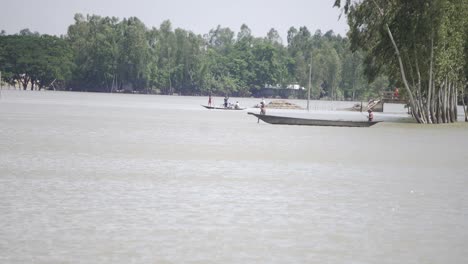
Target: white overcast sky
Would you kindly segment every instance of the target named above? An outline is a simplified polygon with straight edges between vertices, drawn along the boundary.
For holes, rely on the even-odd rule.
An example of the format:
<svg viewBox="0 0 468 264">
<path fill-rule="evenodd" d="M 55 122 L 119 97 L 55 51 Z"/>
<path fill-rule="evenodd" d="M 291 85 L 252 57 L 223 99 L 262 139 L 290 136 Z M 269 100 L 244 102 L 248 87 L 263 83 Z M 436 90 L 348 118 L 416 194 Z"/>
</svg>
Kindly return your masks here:
<svg viewBox="0 0 468 264">
<path fill-rule="evenodd" d="M 135 16 L 142 20 L 148 28 L 155 27 L 159 28 L 162 21 L 170 20 L 174 28 L 181 28 L 192 31 L 197 34 L 205 34 L 218 25 L 229 28 L 237 33 L 244 22 L 251 29 L 254 36 L 259 37 L 265 37 L 270 28 L 274 28 L 279 32 L 285 44 L 285 37 L 289 28 L 293 26 L 297 28 L 305 25 L 313 34 L 318 28 L 324 33 L 329 30 L 344 36 L 348 29 L 344 16 L 339 20 L 340 10 L 333 7 L 334 0 L 199 0 L 94 0 L 0 0 L 0 30 L 4 30 L 9 34 L 18 33 L 21 29 L 28 28 L 32 31 L 37 31 L 42 34 L 62 35 L 66 34 L 68 26 L 72 24 L 75 13 L 92 14 L 103 16 L 114 16 L 120 18 Z"/>
</svg>

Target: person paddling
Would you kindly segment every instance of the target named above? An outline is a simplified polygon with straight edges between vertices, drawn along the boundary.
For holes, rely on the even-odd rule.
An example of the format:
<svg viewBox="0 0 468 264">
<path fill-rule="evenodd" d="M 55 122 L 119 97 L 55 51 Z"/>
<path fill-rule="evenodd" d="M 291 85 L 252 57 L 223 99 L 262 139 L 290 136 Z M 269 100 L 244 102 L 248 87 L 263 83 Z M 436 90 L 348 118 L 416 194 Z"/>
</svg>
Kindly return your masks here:
<svg viewBox="0 0 468 264">
<path fill-rule="evenodd" d="M 212 106 L 212 97 L 210 92 L 208 102 L 208 106 Z"/>
<path fill-rule="evenodd" d="M 227 108 L 228 106 L 228 101 L 229 97 L 226 95 L 224 99 L 224 107 Z"/>
<path fill-rule="evenodd" d="M 373 114 L 372 110 L 370 108 L 368 111 L 368 121 L 371 122 L 372 122 L 374 117 Z"/>
<path fill-rule="evenodd" d="M 261 115 L 265 115 L 266 113 L 265 104 L 263 100 L 260 104 L 260 113 Z"/>
</svg>

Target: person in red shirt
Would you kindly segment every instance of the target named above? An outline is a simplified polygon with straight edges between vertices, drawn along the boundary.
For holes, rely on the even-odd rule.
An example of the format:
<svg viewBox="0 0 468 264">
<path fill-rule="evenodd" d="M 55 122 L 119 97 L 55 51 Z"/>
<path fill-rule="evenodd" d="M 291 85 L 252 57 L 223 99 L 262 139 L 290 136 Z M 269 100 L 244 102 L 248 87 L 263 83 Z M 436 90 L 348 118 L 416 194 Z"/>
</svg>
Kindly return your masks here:
<svg viewBox="0 0 468 264">
<path fill-rule="evenodd" d="M 395 88 L 394 94 L 394 98 L 397 99 L 398 99 L 399 95 L 399 89 L 397 88 Z"/>
</svg>

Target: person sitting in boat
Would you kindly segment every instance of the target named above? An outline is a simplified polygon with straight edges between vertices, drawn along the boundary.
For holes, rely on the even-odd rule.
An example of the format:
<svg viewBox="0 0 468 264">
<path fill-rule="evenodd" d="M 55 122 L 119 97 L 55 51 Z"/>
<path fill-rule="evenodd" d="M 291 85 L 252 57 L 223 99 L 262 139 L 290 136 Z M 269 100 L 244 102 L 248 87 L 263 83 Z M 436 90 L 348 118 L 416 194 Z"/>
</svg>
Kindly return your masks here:
<svg viewBox="0 0 468 264">
<path fill-rule="evenodd" d="M 240 107 L 239 103 L 237 100 L 236 103 L 234 107 L 235 109 L 239 109 Z"/>
<path fill-rule="evenodd" d="M 260 113 L 261 115 L 265 115 L 266 113 L 266 108 L 264 107 L 266 107 L 264 102 L 263 100 L 260 104 Z"/>
<path fill-rule="evenodd" d="M 374 118 L 372 110 L 370 108 L 368 111 L 368 121 L 371 122 L 373 121 L 373 116 Z"/>
<path fill-rule="evenodd" d="M 228 101 L 229 97 L 227 96 L 225 96 L 224 101 L 224 107 L 227 108 L 228 106 Z"/>
</svg>

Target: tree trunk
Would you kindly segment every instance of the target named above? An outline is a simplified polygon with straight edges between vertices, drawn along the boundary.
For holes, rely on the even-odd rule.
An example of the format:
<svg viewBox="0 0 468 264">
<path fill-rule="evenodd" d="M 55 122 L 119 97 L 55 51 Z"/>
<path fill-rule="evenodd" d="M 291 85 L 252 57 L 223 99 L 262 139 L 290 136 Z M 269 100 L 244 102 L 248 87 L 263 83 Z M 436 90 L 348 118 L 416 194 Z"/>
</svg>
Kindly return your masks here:
<svg viewBox="0 0 468 264">
<path fill-rule="evenodd" d="M 31 91 L 33 91 L 35 87 L 35 79 L 31 78 Z"/>
<path fill-rule="evenodd" d="M 442 123 L 443 120 L 442 119 L 443 114 L 442 113 L 442 104 L 443 100 L 442 99 L 442 95 L 443 87 L 440 87 L 438 98 L 438 101 L 436 115 L 437 121 L 438 123 Z"/>
<path fill-rule="evenodd" d="M 26 75 L 25 77 L 20 79 L 20 81 L 23 86 L 23 90 L 27 90 L 27 88 L 29 81 L 29 79 Z"/>
<path fill-rule="evenodd" d="M 386 30 L 391 40 L 391 41 L 396 53 L 400 68 L 400 71 L 406 91 L 407 91 L 410 98 L 410 106 L 411 106 L 413 110 L 413 114 L 415 118 L 418 123 L 426 123 L 420 117 L 420 113 L 421 113 L 420 109 L 417 109 L 418 107 L 415 102 L 412 92 L 407 81 L 404 67 L 400 53 L 400 52 L 396 44 L 391 31 L 387 23 L 386 26 Z"/>
<path fill-rule="evenodd" d="M 444 113 L 445 123 L 448 123 L 450 120 L 450 116 L 449 111 L 450 107 L 449 103 L 450 95 L 451 83 L 448 82 L 448 83 L 445 90 L 443 91 L 445 92 L 444 97 Z"/>
<path fill-rule="evenodd" d="M 454 84 L 452 95 L 453 114 L 454 118 L 453 117 L 454 122 L 457 122 L 458 120 L 458 112 L 457 108 L 458 102 L 458 90 L 456 86 Z"/>
<path fill-rule="evenodd" d="M 462 91 L 462 102 L 464 113 L 465 118 L 465 122 L 468 122 L 468 114 L 466 105 L 465 100 L 465 88 L 463 88 Z"/>
<path fill-rule="evenodd" d="M 431 120 L 436 123 L 438 122 L 438 121 L 435 115 L 434 108 L 437 104 L 437 99 L 436 95 L 435 86 L 434 80 L 432 80 L 431 85 L 431 97 L 432 101 L 429 112 L 430 110 Z"/>
<path fill-rule="evenodd" d="M 431 48 L 430 63 L 429 74 L 428 93 L 427 104 L 426 108 L 427 114 L 426 112 L 427 119 L 429 123 L 433 123 L 434 118 L 433 120 L 432 105 L 432 101 L 431 103 L 432 96 L 433 82 L 432 84 L 433 64 L 433 54 L 434 48 L 433 44 L 434 34 L 432 34 L 431 39 Z"/>
<path fill-rule="evenodd" d="M 441 118 L 443 123 L 447 122 L 446 121 L 446 94 L 447 88 L 449 84 L 446 81 L 445 84 L 442 88 L 441 91 L 442 100 L 441 98 Z"/>
<path fill-rule="evenodd" d="M 355 53 L 352 53 L 352 55 L 353 61 L 352 59 L 353 65 L 353 73 L 352 77 L 353 75 L 352 82 L 352 101 L 356 100 L 355 99 L 356 89 L 356 65 L 354 57 L 355 59 Z"/>
</svg>

